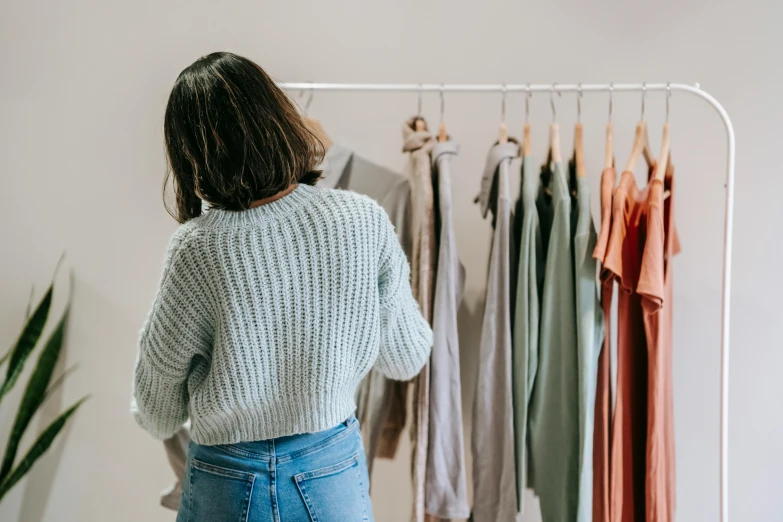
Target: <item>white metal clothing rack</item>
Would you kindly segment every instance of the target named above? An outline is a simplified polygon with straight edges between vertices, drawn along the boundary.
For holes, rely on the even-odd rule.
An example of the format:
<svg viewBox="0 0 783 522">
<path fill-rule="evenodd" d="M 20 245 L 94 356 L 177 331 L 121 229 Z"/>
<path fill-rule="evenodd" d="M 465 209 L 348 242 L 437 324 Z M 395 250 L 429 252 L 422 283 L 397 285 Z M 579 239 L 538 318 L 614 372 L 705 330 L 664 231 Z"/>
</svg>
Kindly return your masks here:
<svg viewBox="0 0 783 522">
<path fill-rule="evenodd" d="M 337 83 L 280 83 L 280 87 L 287 90 L 328 91 L 427 92 L 500 93 L 532 93 L 541 92 L 552 93 L 573 92 L 577 93 L 592 92 L 612 92 L 683 91 L 694 95 L 704 100 L 713 107 L 720 117 L 726 130 L 727 146 L 727 161 L 724 230 L 724 241 L 722 289 L 720 402 L 720 522 L 728 522 L 728 419 L 730 304 L 734 192 L 735 158 L 735 136 L 732 123 L 724 107 L 711 95 L 696 85 L 673 83 L 647 83 L 641 84 L 629 83 L 607 84 L 359 84 Z"/>
</svg>

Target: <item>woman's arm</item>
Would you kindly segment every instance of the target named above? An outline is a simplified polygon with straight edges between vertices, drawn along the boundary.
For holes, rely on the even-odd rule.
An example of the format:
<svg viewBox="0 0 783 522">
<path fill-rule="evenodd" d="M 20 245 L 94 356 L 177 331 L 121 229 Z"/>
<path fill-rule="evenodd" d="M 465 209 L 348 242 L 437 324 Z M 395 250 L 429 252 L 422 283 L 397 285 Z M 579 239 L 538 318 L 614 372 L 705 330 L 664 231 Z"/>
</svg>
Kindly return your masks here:
<svg viewBox="0 0 783 522">
<path fill-rule="evenodd" d="M 202 292 L 201 278 L 191 255 L 187 250 L 187 235 L 182 226 L 172 238 L 166 257 L 161 283 L 151 311 L 141 333 L 139 353 L 135 371 L 132 410 L 138 424 L 157 438 L 164 439 L 173 435 L 188 418 L 188 400 L 187 381 L 190 365 L 195 356 L 210 357 L 212 340 L 211 327 Z"/>
<path fill-rule="evenodd" d="M 381 321 L 381 343 L 376 368 L 387 377 L 397 380 L 408 380 L 417 375 L 429 357 L 432 345 L 432 330 L 422 315 L 418 304 L 413 297 L 410 282 L 410 266 L 386 213 L 381 211 L 381 254 L 379 276 L 380 315 Z"/>
</svg>

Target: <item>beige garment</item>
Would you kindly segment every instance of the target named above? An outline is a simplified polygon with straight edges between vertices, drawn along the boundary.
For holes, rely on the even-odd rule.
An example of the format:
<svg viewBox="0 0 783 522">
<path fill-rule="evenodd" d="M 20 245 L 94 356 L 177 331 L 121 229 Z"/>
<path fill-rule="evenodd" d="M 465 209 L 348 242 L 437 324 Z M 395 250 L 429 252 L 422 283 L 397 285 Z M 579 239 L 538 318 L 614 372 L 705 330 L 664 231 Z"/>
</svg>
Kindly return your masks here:
<svg viewBox="0 0 783 522">
<path fill-rule="evenodd" d="M 436 142 L 428 131 L 415 131 L 413 127 L 416 121 L 415 117 L 408 120 L 403 126 L 403 151 L 409 153 L 409 161 L 405 169 L 411 186 L 411 220 L 413 243 L 411 269 L 411 282 L 414 295 L 426 320 L 431 324 L 436 256 L 434 202 L 432 180 L 432 167 L 430 154 Z M 414 381 L 414 398 L 413 427 L 411 434 L 413 452 L 412 467 L 414 495 L 413 521 L 420 522 L 425 519 L 424 507 L 428 442 L 429 414 L 429 386 L 430 368 L 428 362 Z"/>
</svg>

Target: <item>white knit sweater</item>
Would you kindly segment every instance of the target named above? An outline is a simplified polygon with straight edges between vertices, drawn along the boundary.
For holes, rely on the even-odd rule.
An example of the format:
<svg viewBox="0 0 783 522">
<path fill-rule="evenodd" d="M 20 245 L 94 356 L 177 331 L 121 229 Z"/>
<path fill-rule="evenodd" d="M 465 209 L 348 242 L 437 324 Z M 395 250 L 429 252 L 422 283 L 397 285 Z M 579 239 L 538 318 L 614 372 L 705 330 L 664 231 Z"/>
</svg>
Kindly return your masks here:
<svg viewBox="0 0 783 522">
<path fill-rule="evenodd" d="M 411 293 L 408 263 L 385 211 L 368 198 L 346 191 L 319 189 L 302 185 L 280 200 L 249 210 L 238 212 L 214 210 L 181 226 L 171 240 L 157 297 L 141 335 L 140 350 L 135 373 L 133 411 L 138 423 L 158 438 L 170 437 L 190 417 L 194 442 L 213 445 L 266 439 L 332 428 L 355 411 L 354 394 L 358 383 L 373 365 L 391 379 L 409 379 L 416 375 L 429 356 L 433 336 Z"/>
</svg>

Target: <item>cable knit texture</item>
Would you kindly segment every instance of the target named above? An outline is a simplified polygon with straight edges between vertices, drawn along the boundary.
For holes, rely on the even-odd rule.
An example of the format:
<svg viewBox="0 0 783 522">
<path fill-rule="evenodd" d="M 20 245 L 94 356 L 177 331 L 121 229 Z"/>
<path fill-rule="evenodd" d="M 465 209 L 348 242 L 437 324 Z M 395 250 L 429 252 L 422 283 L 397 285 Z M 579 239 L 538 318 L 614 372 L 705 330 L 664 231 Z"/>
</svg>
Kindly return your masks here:
<svg viewBox="0 0 783 522">
<path fill-rule="evenodd" d="M 167 253 L 161 285 L 142 334 L 135 378 L 133 411 L 138 423 L 158 438 L 169 438 L 190 417 L 194 442 L 213 445 L 265 439 L 332 428 L 355 411 L 354 395 L 358 383 L 373 365 L 391 379 L 405 380 L 414 377 L 428 359 L 433 336 L 411 293 L 409 265 L 385 211 L 369 198 L 345 191 L 319 189 L 302 185 L 286 196 L 266 205 L 240 212 L 213 210 L 181 226 L 174 234 Z"/>
</svg>

